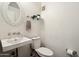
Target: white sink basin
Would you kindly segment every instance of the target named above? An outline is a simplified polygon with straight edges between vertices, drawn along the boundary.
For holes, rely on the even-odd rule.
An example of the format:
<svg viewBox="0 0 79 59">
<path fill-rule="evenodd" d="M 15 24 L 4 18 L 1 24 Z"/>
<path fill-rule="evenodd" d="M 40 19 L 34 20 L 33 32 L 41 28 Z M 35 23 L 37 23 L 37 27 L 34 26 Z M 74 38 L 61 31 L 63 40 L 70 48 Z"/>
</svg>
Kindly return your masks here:
<svg viewBox="0 0 79 59">
<path fill-rule="evenodd" d="M 20 37 L 16 37 L 12 38 L 6 41 L 9 43 L 14 43 L 12 44 L 16 43 L 15 44 L 23 40 L 23 37 L 18 38 Z"/>
<path fill-rule="evenodd" d="M 32 39 L 30 39 L 26 37 L 16 37 L 8 39 L 3 39 L 1 40 L 2 46 L 2 48 L 4 52 L 9 50 L 23 46 L 28 44 L 32 43 Z"/>
</svg>

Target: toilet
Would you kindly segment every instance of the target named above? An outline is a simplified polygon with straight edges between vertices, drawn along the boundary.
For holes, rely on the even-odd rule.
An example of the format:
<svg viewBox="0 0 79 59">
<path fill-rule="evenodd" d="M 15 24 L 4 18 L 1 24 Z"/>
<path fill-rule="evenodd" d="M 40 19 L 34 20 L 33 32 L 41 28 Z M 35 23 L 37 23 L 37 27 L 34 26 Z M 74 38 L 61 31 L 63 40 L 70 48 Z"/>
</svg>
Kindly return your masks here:
<svg viewBox="0 0 79 59">
<path fill-rule="evenodd" d="M 34 49 L 40 57 L 53 57 L 54 56 L 54 52 L 51 50 L 45 47 L 40 47 L 41 44 L 40 37 L 36 37 L 32 38 L 33 43 L 32 41 L 32 49 Z"/>
</svg>

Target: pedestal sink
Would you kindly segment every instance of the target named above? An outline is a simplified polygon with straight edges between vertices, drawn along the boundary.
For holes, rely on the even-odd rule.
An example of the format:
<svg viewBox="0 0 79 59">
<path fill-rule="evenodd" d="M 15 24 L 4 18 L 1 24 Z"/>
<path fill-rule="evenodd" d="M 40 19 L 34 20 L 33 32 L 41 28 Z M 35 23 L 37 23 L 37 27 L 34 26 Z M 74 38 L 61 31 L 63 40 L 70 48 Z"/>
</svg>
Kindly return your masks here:
<svg viewBox="0 0 79 59">
<path fill-rule="evenodd" d="M 32 39 L 30 39 L 26 37 L 13 37 L 15 38 L 3 39 L 1 40 L 2 46 L 2 48 L 3 52 L 13 49 L 20 47 L 25 45 L 30 44 L 32 43 Z"/>
</svg>

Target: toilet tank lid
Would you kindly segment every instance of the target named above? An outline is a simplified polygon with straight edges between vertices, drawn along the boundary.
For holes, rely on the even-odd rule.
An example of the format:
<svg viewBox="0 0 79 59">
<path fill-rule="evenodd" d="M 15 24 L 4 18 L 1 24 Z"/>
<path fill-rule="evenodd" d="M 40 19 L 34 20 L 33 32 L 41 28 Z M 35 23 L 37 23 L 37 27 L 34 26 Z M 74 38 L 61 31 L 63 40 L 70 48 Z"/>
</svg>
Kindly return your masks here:
<svg viewBox="0 0 79 59">
<path fill-rule="evenodd" d="M 32 39 L 34 40 L 39 39 L 41 38 L 39 37 L 33 37 Z"/>
</svg>

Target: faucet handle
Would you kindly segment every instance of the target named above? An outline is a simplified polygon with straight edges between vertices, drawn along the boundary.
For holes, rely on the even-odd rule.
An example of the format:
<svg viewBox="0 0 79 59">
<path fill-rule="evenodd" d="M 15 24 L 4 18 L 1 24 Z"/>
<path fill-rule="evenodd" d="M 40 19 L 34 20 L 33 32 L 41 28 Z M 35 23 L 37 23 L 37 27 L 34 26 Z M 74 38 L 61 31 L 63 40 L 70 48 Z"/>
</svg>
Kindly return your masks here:
<svg viewBox="0 0 79 59">
<path fill-rule="evenodd" d="M 12 35 L 10 34 L 12 33 L 8 33 L 8 36 Z"/>
<path fill-rule="evenodd" d="M 16 33 L 19 35 L 22 33 L 18 32 Z"/>
<path fill-rule="evenodd" d="M 14 31 L 13 35 L 17 34 L 15 33 Z"/>
</svg>

